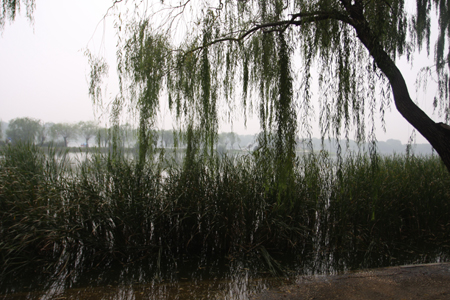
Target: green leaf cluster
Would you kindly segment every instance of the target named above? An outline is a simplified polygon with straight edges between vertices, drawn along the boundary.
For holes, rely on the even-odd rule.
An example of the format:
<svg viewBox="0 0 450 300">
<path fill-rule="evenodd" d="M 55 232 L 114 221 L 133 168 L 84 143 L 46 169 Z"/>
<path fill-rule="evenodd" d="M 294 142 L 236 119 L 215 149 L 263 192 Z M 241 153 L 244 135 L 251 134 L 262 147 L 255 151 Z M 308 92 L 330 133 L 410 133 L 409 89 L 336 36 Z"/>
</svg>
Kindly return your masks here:
<svg viewBox="0 0 450 300">
<path fill-rule="evenodd" d="M 232 118 L 257 114 L 266 139 L 274 139 L 278 157 L 283 160 L 293 155 L 296 136 L 312 137 L 312 121 L 318 119 L 323 138 L 353 138 L 359 142 L 370 140 L 375 145 L 375 120 L 381 119 L 384 128 L 384 111 L 390 107 L 392 99 L 390 83 L 378 67 L 379 61 L 375 62 L 374 57 L 381 57 L 376 51 L 381 51 L 394 61 L 403 55 L 410 59 L 415 50 L 421 50 L 423 45 L 430 49 L 431 18 L 437 13 L 439 21 L 439 35 L 435 45 L 436 67 L 427 71 L 437 74 L 439 89 L 435 99 L 435 107 L 449 120 L 448 56 L 450 52 L 445 46 L 449 33 L 448 6 L 445 0 L 417 0 L 415 13 L 408 12 L 410 1 L 398 0 L 319 0 L 263 1 L 259 0 L 239 1 L 226 0 L 219 3 L 189 1 L 175 5 L 166 2 L 152 13 L 131 15 L 133 20 L 123 25 L 120 17 L 118 53 L 118 72 L 120 77 L 121 93 L 116 99 L 113 115 L 127 104 L 138 112 L 141 131 L 141 150 L 145 157 L 147 136 L 161 101 L 167 101 L 172 112 L 184 129 L 191 125 L 199 136 L 198 143 L 205 153 L 213 153 L 218 139 L 218 123 L 223 120 L 233 122 Z M 368 51 L 355 27 L 362 28 L 372 36 L 379 50 Z M 93 62 L 93 70 L 102 65 Z M 281 169 L 289 169 L 290 162 Z M 159 23 L 158 16 L 166 21 Z M 187 10 L 193 13 L 188 17 Z"/>
</svg>

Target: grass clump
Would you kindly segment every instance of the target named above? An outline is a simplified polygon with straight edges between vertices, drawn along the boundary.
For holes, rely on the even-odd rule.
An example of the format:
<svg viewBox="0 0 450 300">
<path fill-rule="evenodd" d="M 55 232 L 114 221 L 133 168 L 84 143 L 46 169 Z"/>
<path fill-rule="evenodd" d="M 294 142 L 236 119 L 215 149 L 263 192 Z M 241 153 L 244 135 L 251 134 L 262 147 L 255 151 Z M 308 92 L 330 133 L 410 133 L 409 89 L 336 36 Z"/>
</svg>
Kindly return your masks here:
<svg viewBox="0 0 450 300">
<path fill-rule="evenodd" d="M 123 264 L 140 261 L 149 261 L 153 272 L 160 272 L 164 262 L 203 256 L 231 259 L 248 255 L 259 257 L 273 272 L 283 267 L 280 258 L 289 254 L 297 257 L 292 263 L 298 266 L 313 261 L 336 263 L 335 268 L 365 267 L 394 264 L 397 257 L 411 252 L 418 254 L 427 251 L 423 246 L 428 244 L 441 253 L 448 253 L 450 226 L 450 176 L 438 158 L 406 156 L 377 157 L 376 162 L 365 155 L 350 156 L 339 164 L 324 152 L 306 155 L 295 160 L 294 173 L 281 190 L 276 178 L 279 171 L 270 161 L 270 153 L 257 153 L 241 156 L 206 156 L 191 152 L 184 164 L 177 164 L 161 152 L 143 164 L 122 155 L 91 153 L 74 170 L 64 153 L 57 154 L 49 148 L 47 155 L 31 144 L 3 147 L 0 156 L 0 267 L 3 276 L 17 272 L 27 266 L 39 266 L 53 273 L 69 274 L 72 269 L 84 270 L 118 263 Z"/>
</svg>

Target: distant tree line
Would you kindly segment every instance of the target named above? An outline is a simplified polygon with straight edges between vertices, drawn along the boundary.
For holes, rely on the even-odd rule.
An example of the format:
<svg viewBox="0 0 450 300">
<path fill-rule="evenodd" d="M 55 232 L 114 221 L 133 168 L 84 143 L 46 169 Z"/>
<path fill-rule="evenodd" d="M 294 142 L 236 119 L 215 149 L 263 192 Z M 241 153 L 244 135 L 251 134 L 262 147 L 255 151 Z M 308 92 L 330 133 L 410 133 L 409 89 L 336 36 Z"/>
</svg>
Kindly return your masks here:
<svg viewBox="0 0 450 300">
<path fill-rule="evenodd" d="M 8 123 L 3 123 L 3 128 L 0 126 L 0 138 L 6 143 L 29 142 L 41 145 L 47 145 L 49 141 L 67 148 L 70 142 L 75 142 L 81 139 L 83 140 L 82 146 L 88 147 L 93 144 L 103 147 L 110 147 L 113 137 L 113 128 L 103 127 L 93 121 L 81 121 L 77 123 L 61 123 L 43 122 L 42 120 L 26 117 L 13 119 Z M 183 133 L 177 134 L 172 130 L 149 130 L 149 133 L 152 137 L 150 142 L 153 146 L 167 148 L 175 147 L 179 145 L 183 146 Z M 137 128 L 128 123 L 122 125 L 118 125 L 115 131 L 119 145 L 122 147 L 134 146 L 137 139 Z M 239 136 L 235 133 L 232 132 L 219 134 L 217 145 L 226 149 L 229 145 L 233 150 L 236 146 L 236 142 L 240 141 Z"/>
<path fill-rule="evenodd" d="M 5 144 L 21 142 L 28 142 L 43 146 L 52 143 L 59 146 L 68 147 L 69 143 L 83 141 L 80 146 L 88 147 L 94 145 L 102 147 L 109 147 L 112 145 L 113 135 L 116 134 L 116 141 L 120 147 L 134 147 L 137 141 L 138 129 L 128 123 L 110 127 L 104 127 L 93 121 L 81 121 L 77 123 L 63 123 L 43 122 L 42 120 L 26 117 L 13 119 L 8 123 L 2 122 L 0 126 L 0 140 Z M 150 143 L 156 147 L 175 147 L 182 139 L 176 137 L 173 130 L 149 130 L 149 135 L 152 137 Z"/>
<path fill-rule="evenodd" d="M 0 131 L 5 132 L 0 137 L 6 144 L 21 142 L 29 142 L 44 146 L 50 142 L 67 148 L 70 142 L 76 142 L 80 139 L 84 140 L 82 146 L 88 147 L 93 144 L 101 146 L 109 146 L 111 138 L 110 128 L 101 127 L 97 122 L 91 121 L 81 121 L 77 123 L 61 123 L 43 122 L 42 120 L 26 117 L 12 119 L 6 127 Z M 128 123 L 120 126 L 121 138 L 125 144 L 132 135 L 132 128 Z"/>
<path fill-rule="evenodd" d="M 2 143 L 29 142 L 44 146 L 51 142 L 56 145 L 67 147 L 70 142 L 77 142 L 81 139 L 84 143 L 78 146 L 88 147 L 94 145 L 102 147 L 111 147 L 113 136 L 113 128 L 103 127 L 93 121 L 81 121 L 77 123 L 53 123 L 27 117 L 22 118 L 16 118 L 7 123 L 2 122 L 0 126 L 0 139 Z M 240 150 L 253 151 L 259 148 L 257 135 L 242 135 L 232 132 L 223 132 L 218 134 L 215 147 L 219 153 L 224 153 L 230 150 Z M 183 133 L 177 133 L 173 130 L 162 130 L 151 130 L 152 138 L 150 142 L 153 146 L 163 148 L 184 147 Z M 356 151 L 362 147 L 355 142 L 343 140 L 339 141 L 323 140 L 314 137 L 311 141 L 314 150 L 324 149 L 332 153 L 336 153 L 338 149 Z M 135 147 L 137 142 L 137 128 L 128 123 L 116 126 L 117 141 L 120 147 Z M 398 140 L 390 139 L 385 142 L 377 142 L 377 149 L 381 154 L 404 153 L 407 147 Z M 428 144 L 417 144 L 409 146 L 414 153 L 429 154 L 433 152 L 432 147 Z M 296 140 L 297 151 L 303 151 L 307 148 L 299 136 Z"/>
</svg>

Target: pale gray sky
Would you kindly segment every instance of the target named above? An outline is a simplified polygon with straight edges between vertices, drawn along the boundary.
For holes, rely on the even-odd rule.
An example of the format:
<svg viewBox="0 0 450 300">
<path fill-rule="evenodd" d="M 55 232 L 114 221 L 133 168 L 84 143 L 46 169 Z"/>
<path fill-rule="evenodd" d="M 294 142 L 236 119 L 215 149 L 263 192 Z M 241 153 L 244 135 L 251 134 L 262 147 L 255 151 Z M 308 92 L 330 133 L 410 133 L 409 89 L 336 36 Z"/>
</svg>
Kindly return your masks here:
<svg viewBox="0 0 450 300">
<path fill-rule="evenodd" d="M 106 11 L 110 1 L 102 0 L 79 0 L 75 1 L 61 0 L 37 0 L 34 26 L 30 25 L 27 19 L 22 16 L 17 17 L 15 22 L 6 26 L 0 38 L 0 117 L 4 122 L 14 118 L 26 116 L 41 119 L 46 122 L 74 122 L 94 119 L 92 105 L 88 95 L 87 75 L 88 69 L 87 60 L 83 54 L 83 50 L 88 44 L 93 45 L 96 41 L 99 47 L 102 32 L 102 25 L 96 33 L 96 40 L 91 40 L 97 25 Z M 106 44 L 113 48 L 109 50 L 113 55 L 115 51 L 113 40 Z"/>
<path fill-rule="evenodd" d="M 104 25 L 101 21 L 111 2 L 106 0 L 79 0 L 75 1 L 61 0 L 37 0 L 34 25 L 30 25 L 27 19 L 22 15 L 17 17 L 15 22 L 6 25 L 0 37 L 0 119 L 7 122 L 15 117 L 30 117 L 40 119 L 46 122 L 74 122 L 92 120 L 101 118 L 101 112 L 94 113 L 93 107 L 88 95 L 88 74 L 89 68 L 83 51 L 87 46 L 97 54 L 102 54 L 113 59 L 116 49 L 111 19 Z M 392 105 L 391 112 L 386 113 L 386 134 L 379 130 L 377 135 L 378 140 L 397 139 L 406 144 L 413 128 L 402 118 Z M 416 56 L 414 69 L 402 61 L 399 65 L 406 79 L 411 94 L 415 100 L 415 80 L 419 68 L 433 62 L 425 60 L 424 55 Z M 432 101 L 435 87 L 430 86 L 426 96 L 422 95 L 418 100 L 419 105 L 428 113 L 432 113 Z M 115 78 L 112 74 L 108 80 L 108 89 L 112 95 L 117 91 Z M 233 127 L 236 132 L 243 133 L 244 128 L 241 121 L 235 121 Z M 247 133 L 255 133 L 257 121 L 249 121 Z M 425 140 L 417 133 L 417 142 L 421 144 Z M 437 115 L 432 115 L 433 120 L 440 121 Z M 230 126 L 223 126 L 222 130 L 230 130 Z M 112 60 L 111 71 L 116 71 Z"/>
</svg>

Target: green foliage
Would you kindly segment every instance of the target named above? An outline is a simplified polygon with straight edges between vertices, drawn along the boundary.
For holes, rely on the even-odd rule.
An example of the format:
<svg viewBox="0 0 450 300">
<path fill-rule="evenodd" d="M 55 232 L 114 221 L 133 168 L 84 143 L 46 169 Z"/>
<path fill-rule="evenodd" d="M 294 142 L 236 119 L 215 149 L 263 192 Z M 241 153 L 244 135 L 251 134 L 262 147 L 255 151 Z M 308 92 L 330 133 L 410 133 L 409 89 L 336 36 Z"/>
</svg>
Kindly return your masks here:
<svg viewBox="0 0 450 300">
<path fill-rule="evenodd" d="M 127 31 L 130 35 L 125 41 L 121 50 L 118 54 L 118 69 L 120 85 L 120 97 L 117 97 L 114 103 L 112 118 L 116 124 L 119 115 L 125 104 L 126 99 L 133 107 L 133 111 L 137 111 L 139 120 L 138 138 L 139 140 L 139 161 L 142 166 L 145 162 L 148 150 L 152 148 L 154 136 L 154 131 L 153 124 L 159 105 L 159 99 L 164 77 L 167 71 L 167 62 L 170 58 L 169 46 L 166 37 L 162 35 L 153 34 L 148 20 L 144 20 L 137 22 L 133 22 L 127 26 Z"/>
<path fill-rule="evenodd" d="M 55 123 L 44 123 L 42 126 L 42 122 L 39 131 L 37 135 L 37 140 L 38 140 L 40 145 L 43 146 L 49 135 L 51 134 L 50 129 L 54 124 Z"/>
<path fill-rule="evenodd" d="M 314 108 L 312 86 L 315 76 L 319 85 L 319 119 L 323 136 L 347 137 L 354 128 L 358 142 L 368 139 L 375 142 L 374 120 L 378 111 L 384 112 L 391 98 L 387 80 L 378 69 L 373 58 L 378 53 L 368 53 L 353 28 L 351 14 L 362 15 L 367 23 L 357 24 L 373 34 L 381 49 L 392 58 L 410 54 L 425 41 L 428 47 L 431 1 L 418 1 L 417 16 L 406 15 L 404 1 L 321 0 L 275 1 L 227 1 L 214 8 L 205 0 L 187 25 L 183 40 L 175 39 L 174 27 L 166 28 L 150 23 L 158 18 L 133 18 L 125 25 L 119 20 L 118 69 L 121 93 L 113 100 L 111 128 L 98 130 L 98 142 L 102 138 L 113 149 L 108 154 L 87 156 L 75 172 L 56 162 L 53 154 L 47 157 L 30 145 L 5 148 L 0 165 L 0 262 L 4 273 L 35 261 L 63 272 L 71 265 L 79 265 L 83 268 L 148 259 L 155 261 L 160 271 L 162 259 L 177 261 L 197 254 L 235 257 L 243 254 L 254 254 L 262 258 L 272 270 L 276 270 L 275 256 L 289 254 L 326 261 L 334 256 L 341 268 L 387 265 L 395 263 L 392 253 L 421 252 L 424 243 L 434 243 L 437 252 L 448 253 L 450 201 L 450 175 L 436 157 L 421 158 L 412 155 L 384 158 L 371 151 L 369 156 L 355 155 L 335 160 L 324 151 L 299 157 L 295 155 L 295 137 L 299 129 L 311 137 L 311 113 Z M 245 114 L 257 111 L 263 131 L 258 140 L 260 147 L 250 155 L 238 157 L 218 156 L 214 148 L 220 138 L 216 133 L 221 112 L 232 115 L 236 106 Z M 173 135 L 175 147 L 181 139 L 187 150 L 173 153 L 184 155 L 183 164 L 175 164 L 164 153 L 153 152 L 158 134 L 154 127 L 161 97 L 165 98 L 182 127 L 179 133 Z M 448 110 L 448 70 L 444 67 L 448 29 L 446 1 L 434 2 L 440 16 L 440 35 L 436 45 L 437 70 L 439 76 L 441 112 Z M 138 121 L 139 159 L 127 160 L 120 150 L 121 133 L 120 114 L 128 105 Z M 103 60 L 86 53 L 92 67 L 90 93 L 95 103 L 101 103 L 101 79 L 109 70 Z M 171 10 L 170 25 L 188 8 L 195 8 L 195 1 L 189 1 Z M 61 134 L 61 125 L 55 124 L 53 131 Z"/>
<path fill-rule="evenodd" d="M 218 135 L 218 146 L 222 146 L 224 150 L 228 148 L 235 149 L 235 144 L 238 143 L 238 145 L 241 141 L 239 135 L 233 132 L 224 132 L 219 134 Z"/>
<path fill-rule="evenodd" d="M 49 156 L 45 156 L 39 147 L 29 143 L 17 143 L 12 146 L 2 148 L 0 154 L 2 158 L 0 165 L 0 200 L 1 218 L 0 222 L 2 239 L 0 243 L 0 257 L 3 273 L 16 269 L 34 263 L 42 263 L 46 261 L 45 256 L 51 255 L 56 236 L 55 225 L 62 220 L 57 217 L 63 205 L 61 201 L 61 191 L 54 183 L 60 183 L 64 181 L 63 174 L 67 178 L 70 174 L 64 159 L 56 160 L 54 151 L 49 151 Z M 50 213 L 50 206 L 53 214 Z"/>
<path fill-rule="evenodd" d="M 119 62 L 118 66 L 119 74 L 128 74 L 131 84 L 121 85 L 129 88 L 130 93 L 121 92 L 119 106 L 127 103 L 141 110 L 139 115 L 146 120 L 154 118 L 158 101 L 152 100 L 142 107 L 136 99 L 148 92 L 156 100 L 160 95 L 161 83 L 165 79 L 168 104 L 184 130 L 190 123 L 201 130 L 201 145 L 205 153 L 211 153 L 217 139 L 218 117 L 225 113 L 228 121 L 236 115 L 258 113 L 262 130 L 267 134 L 276 132 L 280 145 L 291 142 L 299 129 L 304 137 L 311 137 L 311 122 L 318 116 L 322 137 L 349 138 L 352 130 L 358 142 L 375 141 L 375 119 L 379 117 L 384 124 L 384 112 L 390 105 L 392 97 L 390 83 L 377 67 L 380 62 L 380 50 L 393 60 L 403 55 L 409 59 L 416 49 L 421 49 L 424 44 L 430 49 L 430 19 L 435 12 L 439 19 L 439 34 L 435 46 L 436 66 L 427 70 L 436 74 L 439 84 L 434 107 L 449 120 L 448 83 L 448 50 L 445 46 L 449 30 L 448 9 L 445 0 L 416 0 L 416 13 L 410 13 L 407 8 L 410 3 L 403 0 L 383 1 L 341 0 L 253 1 L 225 1 L 218 6 L 209 1 L 191 1 L 175 6 L 163 2 L 148 11 L 149 18 L 141 16 L 139 9 L 127 15 L 132 21 L 127 23 L 122 16 L 118 21 L 119 35 L 124 42 L 118 45 Z M 378 48 L 367 51 L 367 42 L 355 28 L 363 29 Z M 149 46 L 145 40 L 148 36 L 154 41 L 164 38 L 163 46 Z M 286 151 L 278 155 L 288 156 L 290 146 L 283 145 Z M 152 82 L 153 90 L 149 87 L 144 90 L 145 82 Z M 314 81 L 318 83 L 318 92 L 313 91 Z M 186 11 L 191 11 L 192 15 L 185 19 Z M 161 48 L 168 55 L 159 56 Z M 156 65 L 148 60 L 161 62 Z M 161 18 L 167 22 L 158 23 Z"/>
<path fill-rule="evenodd" d="M 86 142 L 86 146 L 89 147 L 89 140 L 96 135 L 99 129 L 98 125 L 94 121 L 90 121 L 84 122 L 82 121 L 78 123 L 77 126 L 78 127 L 80 136 L 84 138 Z"/>
<path fill-rule="evenodd" d="M 2 148 L 0 166 L 0 264 L 3 275 L 33 264 L 67 275 L 73 268 L 77 268 L 77 275 L 93 266 L 109 266 L 115 263 L 125 263 L 147 259 L 157 265 L 157 261 L 177 261 L 196 257 L 201 253 L 211 258 L 236 257 L 245 254 L 259 257 L 268 264 L 277 264 L 271 259 L 281 256 L 315 257 L 315 263 L 330 263 L 330 257 L 338 257 L 335 268 L 368 267 L 395 264 L 395 257 L 412 251 L 417 254 L 427 250 L 423 248 L 429 243 L 439 253 L 448 253 L 450 200 L 448 189 L 450 177 L 437 157 L 397 156 L 377 159 L 377 169 L 368 156 L 351 156 L 341 164 L 341 175 L 337 176 L 338 163 L 324 152 L 303 157 L 294 169 L 293 183 L 280 199 L 276 165 L 263 156 L 217 157 L 205 157 L 192 149 L 184 165 L 173 164 L 163 156 L 142 166 L 135 160 L 127 160 L 123 157 L 92 153 L 80 162 L 79 168 L 72 170 L 64 153 L 57 154 L 50 150 L 46 156 L 35 146 L 29 144 Z"/>
<path fill-rule="evenodd" d="M 50 135 L 51 135 L 53 139 L 59 138 L 63 138 L 64 143 L 64 147 L 67 147 L 68 145 L 69 140 L 73 139 L 77 137 L 79 132 L 79 128 L 76 124 L 62 123 L 58 123 L 53 125 L 50 127 Z"/>
<path fill-rule="evenodd" d="M 102 93 L 101 86 L 103 82 L 102 79 L 103 76 L 107 76 L 109 68 L 104 59 L 96 57 L 88 50 L 86 50 L 85 55 L 88 59 L 89 64 L 91 68 L 90 75 L 89 94 L 95 106 L 96 105 L 102 105 Z"/>
<path fill-rule="evenodd" d="M 136 139 L 137 135 L 136 130 L 133 126 L 128 123 L 119 126 L 119 140 L 121 143 L 123 148 L 128 147 L 134 143 Z"/>
<path fill-rule="evenodd" d="M 7 138 L 11 138 L 11 142 L 29 142 L 33 143 L 37 139 L 42 128 L 41 122 L 42 121 L 26 117 L 24 118 L 18 118 L 11 120 L 6 131 Z"/>
</svg>

